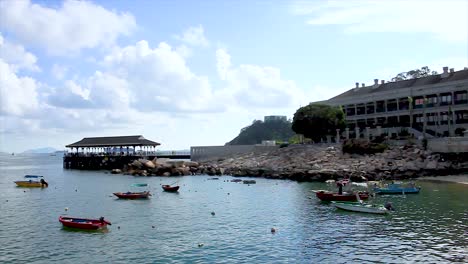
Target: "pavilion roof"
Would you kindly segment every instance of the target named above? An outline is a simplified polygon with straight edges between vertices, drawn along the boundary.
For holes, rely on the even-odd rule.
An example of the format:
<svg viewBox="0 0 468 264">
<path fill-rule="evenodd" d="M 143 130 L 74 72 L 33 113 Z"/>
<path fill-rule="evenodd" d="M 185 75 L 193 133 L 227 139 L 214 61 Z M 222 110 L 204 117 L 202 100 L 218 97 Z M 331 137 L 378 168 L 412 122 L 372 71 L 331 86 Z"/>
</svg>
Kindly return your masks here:
<svg viewBox="0 0 468 264">
<path fill-rule="evenodd" d="M 146 139 L 141 135 L 136 135 L 134 136 L 125 136 L 103 137 L 90 137 L 84 138 L 77 142 L 70 144 L 66 146 L 67 148 L 80 147 L 109 147 L 116 146 L 114 147 L 125 146 L 157 146 L 161 144 L 147 139 Z"/>
</svg>

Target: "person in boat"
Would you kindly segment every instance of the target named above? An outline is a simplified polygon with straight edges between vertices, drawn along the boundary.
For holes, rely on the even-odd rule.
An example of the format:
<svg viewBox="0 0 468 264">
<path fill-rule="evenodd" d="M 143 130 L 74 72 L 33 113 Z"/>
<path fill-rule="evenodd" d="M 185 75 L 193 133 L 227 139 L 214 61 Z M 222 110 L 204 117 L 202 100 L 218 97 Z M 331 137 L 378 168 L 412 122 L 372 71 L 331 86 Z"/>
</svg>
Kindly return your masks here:
<svg viewBox="0 0 468 264">
<path fill-rule="evenodd" d="M 104 224 L 102 223 L 106 222 L 104 221 L 104 217 L 101 216 L 99 219 L 100 223 Z"/>
<path fill-rule="evenodd" d="M 338 190 L 338 194 L 341 195 L 343 194 L 343 184 L 340 180 L 338 183 L 337 181 Z"/>
<path fill-rule="evenodd" d="M 40 179 L 40 182 L 43 187 L 46 186 L 44 187 L 48 187 L 48 183 L 43 179 Z"/>
</svg>

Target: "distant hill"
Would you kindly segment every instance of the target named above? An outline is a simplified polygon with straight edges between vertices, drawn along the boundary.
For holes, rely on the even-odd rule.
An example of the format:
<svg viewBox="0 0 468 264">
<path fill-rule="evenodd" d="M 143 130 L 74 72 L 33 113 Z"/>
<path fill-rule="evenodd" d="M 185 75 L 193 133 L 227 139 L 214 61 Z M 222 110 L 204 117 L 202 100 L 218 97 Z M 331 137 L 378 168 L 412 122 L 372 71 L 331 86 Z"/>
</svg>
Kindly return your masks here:
<svg viewBox="0 0 468 264">
<path fill-rule="evenodd" d="M 251 125 L 241 129 L 240 134 L 235 138 L 225 145 L 243 145 L 260 144 L 264 140 L 273 140 L 286 142 L 295 135 L 294 131 L 291 128 L 292 125 L 290 121 L 280 120 L 276 120 L 264 122 L 260 120 L 254 120 Z"/>
<path fill-rule="evenodd" d="M 39 148 L 27 150 L 22 153 L 28 154 L 32 154 L 47 153 L 53 153 L 57 151 L 57 149 L 50 147 L 42 147 L 44 148 Z"/>
</svg>

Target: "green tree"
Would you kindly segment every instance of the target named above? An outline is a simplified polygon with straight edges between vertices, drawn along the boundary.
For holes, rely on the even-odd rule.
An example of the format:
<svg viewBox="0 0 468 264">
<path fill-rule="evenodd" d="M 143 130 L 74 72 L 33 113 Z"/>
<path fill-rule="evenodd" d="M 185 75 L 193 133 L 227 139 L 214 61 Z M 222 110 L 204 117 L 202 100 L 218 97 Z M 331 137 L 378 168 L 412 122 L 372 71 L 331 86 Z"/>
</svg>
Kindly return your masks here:
<svg viewBox="0 0 468 264">
<path fill-rule="evenodd" d="M 260 120 L 254 120 L 252 124 L 249 126 L 242 128 L 238 136 L 231 141 L 225 144 L 228 145 L 243 145 L 258 144 L 262 142 L 262 140 L 274 140 L 280 142 L 288 141 L 294 134 L 291 128 L 291 121 L 287 121 L 279 120 L 264 122 Z"/>
<path fill-rule="evenodd" d="M 336 129 L 343 129 L 345 126 L 344 114 L 341 108 L 322 104 L 312 104 L 299 108 L 294 115 L 292 126 L 293 131 L 306 137 L 311 139 L 315 142 L 319 142 L 328 135 L 336 135 Z"/>
<path fill-rule="evenodd" d="M 407 72 L 403 72 L 398 74 L 393 78 L 392 77 L 392 81 L 399 81 L 412 79 L 430 76 L 431 75 L 436 75 L 438 74 L 437 71 L 431 71 L 428 66 L 423 66 L 425 67 L 421 67 L 421 69 L 417 69 L 411 70 Z"/>
</svg>

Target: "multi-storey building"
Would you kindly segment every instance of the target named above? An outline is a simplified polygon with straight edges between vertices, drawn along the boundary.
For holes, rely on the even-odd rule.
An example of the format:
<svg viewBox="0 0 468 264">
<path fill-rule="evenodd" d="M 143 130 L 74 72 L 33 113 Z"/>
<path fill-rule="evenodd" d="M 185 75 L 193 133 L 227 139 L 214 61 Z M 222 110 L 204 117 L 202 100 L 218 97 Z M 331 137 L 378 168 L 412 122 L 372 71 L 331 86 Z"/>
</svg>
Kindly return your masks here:
<svg viewBox="0 0 468 264">
<path fill-rule="evenodd" d="M 264 122 L 277 121 L 287 121 L 287 116 L 273 115 L 269 116 L 264 116 Z"/>
<path fill-rule="evenodd" d="M 407 80 L 392 82 L 380 81 L 376 78 L 373 85 L 367 86 L 363 84 L 356 83 L 356 87 L 323 102 L 332 105 L 341 106 L 346 116 L 347 125 L 351 131 L 364 131 L 364 129 L 373 129 L 377 127 L 386 128 L 409 128 L 413 131 L 425 132 L 429 135 L 436 136 L 463 135 L 463 131 L 468 129 L 468 68 L 458 71 L 444 67 L 442 74 Z"/>
</svg>

